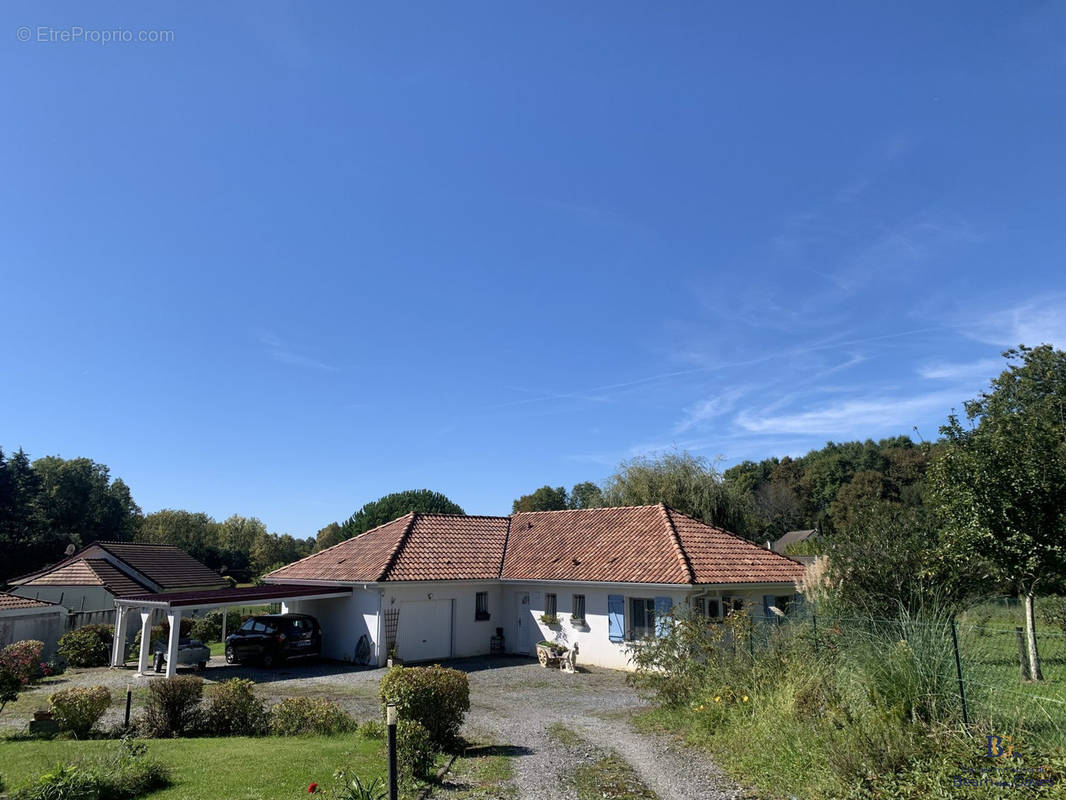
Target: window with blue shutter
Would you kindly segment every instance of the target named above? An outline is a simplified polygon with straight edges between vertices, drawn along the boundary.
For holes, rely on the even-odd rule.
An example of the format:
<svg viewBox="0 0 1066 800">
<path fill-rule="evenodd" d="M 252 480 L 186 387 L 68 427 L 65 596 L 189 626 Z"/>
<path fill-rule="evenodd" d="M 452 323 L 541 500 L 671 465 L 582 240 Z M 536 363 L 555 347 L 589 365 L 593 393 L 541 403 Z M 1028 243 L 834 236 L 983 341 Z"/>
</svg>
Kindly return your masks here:
<svg viewBox="0 0 1066 800">
<path fill-rule="evenodd" d="M 613 642 L 620 642 L 624 641 L 624 598 L 622 595 L 608 595 L 608 602 L 609 639 Z"/>
<path fill-rule="evenodd" d="M 672 606 L 672 599 L 669 597 L 656 597 L 654 602 L 655 612 L 655 628 L 656 636 L 664 636 L 668 631 L 668 623 L 667 616 L 671 610 Z"/>
</svg>

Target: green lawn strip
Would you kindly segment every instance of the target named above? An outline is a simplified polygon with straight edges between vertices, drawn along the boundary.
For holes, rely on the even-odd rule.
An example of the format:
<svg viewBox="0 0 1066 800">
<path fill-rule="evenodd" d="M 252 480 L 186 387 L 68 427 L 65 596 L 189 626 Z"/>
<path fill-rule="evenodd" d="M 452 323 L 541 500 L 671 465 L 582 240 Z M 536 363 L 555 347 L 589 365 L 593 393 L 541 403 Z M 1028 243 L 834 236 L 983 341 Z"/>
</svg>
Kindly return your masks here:
<svg viewBox="0 0 1066 800">
<path fill-rule="evenodd" d="M 504 747 L 484 746 L 475 746 L 468 749 L 466 754 L 457 758 L 448 773 L 434 791 L 432 798 L 452 800 L 517 800 L 518 790 L 514 783 L 513 753 Z"/>
<path fill-rule="evenodd" d="M 171 767 L 174 785 L 151 795 L 151 800 L 202 800 L 206 798 L 225 798 L 229 800 L 288 800 L 306 793 L 310 783 L 315 782 L 328 789 L 334 782 L 333 773 L 342 766 L 365 781 L 386 777 L 386 760 L 382 743 L 353 736 L 338 737 L 308 737 L 220 738 L 153 740 L 147 741 L 149 754 Z M 9 791 L 38 776 L 58 763 L 101 754 L 113 742 L 53 740 L 49 741 L 0 741 L 0 760 L 4 780 Z"/>
<path fill-rule="evenodd" d="M 575 767 L 570 774 L 563 776 L 563 781 L 574 788 L 579 800 L 658 800 L 658 795 L 647 787 L 630 764 L 615 751 L 593 745 L 581 735 L 561 723 L 553 723 L 545 730 L 550 740 L 568 749 L 574 750 L 580 748 L 592 754 L 591 759 Z"/>
</svg>

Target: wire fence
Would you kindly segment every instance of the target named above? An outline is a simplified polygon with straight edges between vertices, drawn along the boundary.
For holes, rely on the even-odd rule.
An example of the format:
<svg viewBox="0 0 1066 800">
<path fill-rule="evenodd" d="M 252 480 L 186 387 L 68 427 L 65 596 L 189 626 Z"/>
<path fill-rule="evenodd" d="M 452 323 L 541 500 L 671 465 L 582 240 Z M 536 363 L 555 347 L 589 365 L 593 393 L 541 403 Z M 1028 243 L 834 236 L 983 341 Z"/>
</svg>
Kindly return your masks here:
<svg viewBox="0 0 1066 800">
<path fill-rule="evenodd" d="M 752 658 L 783 645 L 806 647 L 814 658 L 843 668 L 862 659 L 867 674 L 884 680 L 883 691 L 889 695 L 907 682 L 906 692 L 923 696 L 923 701 L 939 715 L 957 718 L 966 725 L 1002 735 L 1018 736 L 1038 747 L 1066 747 L 1066 633 L 1044 628 L 1038 629 L 1036 638 L 1041 674 L 1036 681 L 1029 673 L 1028 645 L 1024 629 L 1001 619 L 958 622 L 947 617 L 930 621 L 906 618 L 890 619 L 820 616 L 810 608 L 780 617 L 753 616 L 750 635 L 733 645 Z"/>
</svg>

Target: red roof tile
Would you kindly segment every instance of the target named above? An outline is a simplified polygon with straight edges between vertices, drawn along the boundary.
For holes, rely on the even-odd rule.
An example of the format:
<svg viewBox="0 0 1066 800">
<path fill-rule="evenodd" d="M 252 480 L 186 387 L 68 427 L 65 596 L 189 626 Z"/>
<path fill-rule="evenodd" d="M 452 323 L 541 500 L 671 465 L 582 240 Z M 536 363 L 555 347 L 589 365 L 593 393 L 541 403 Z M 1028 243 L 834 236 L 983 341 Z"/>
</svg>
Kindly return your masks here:
<svg viewBox="0 0 1066 800">
<path fill-rule="evenodd" d="M 793 582 L 803 573 L 803 565 L 678 512 L 661 505 L 552 512 L 527 512 L 504 518 L 412 513 L 273 572 L 270 579 L 360 582 L 493 579 L 685 584 Z"/>
<path fill-rule="evenodd" d="M 148 588 L 117 568 L 110 562 L 104 559 L 91 558 L 87 559 L 80 558 L 43 573 L 27 581 L 22 585 L 33 586 L 102 586 L 114 595 L 120 597 L 145 593 Z"/>
<path fill-rule="evenodd" d="M 12 609 L 43 608 L 62 609 L 63 607 L 56 604 L 6 593 L 0 592 L 0 611 Z"/>
<path fill-rule="evenodd" d="M 405 516 L 275 571 L 268 577 L 290 580 L 331 580 L 359 582 L 473 579 L 497 579 L 507 534 L 508 518 L 410 513 Z"/>
</svg>

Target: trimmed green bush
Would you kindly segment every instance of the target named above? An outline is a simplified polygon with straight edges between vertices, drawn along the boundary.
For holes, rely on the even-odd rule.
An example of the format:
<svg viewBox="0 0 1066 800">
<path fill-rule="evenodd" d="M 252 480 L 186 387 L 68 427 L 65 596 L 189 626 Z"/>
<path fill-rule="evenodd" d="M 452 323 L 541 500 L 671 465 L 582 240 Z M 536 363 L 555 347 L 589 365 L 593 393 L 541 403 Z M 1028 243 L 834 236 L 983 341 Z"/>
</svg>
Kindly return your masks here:
<svg viewBox="0 0 1066 800">
<path fill-rule="evenodd" d="M 335 703 L 328 700 L 306 697 L 291 697 L 272 707 L 270 714 L 270 729 L 273 734 L 284 736 L 317 735 L 330 735 L 354 730 L 356 725 L 353 719 Z"/>
<path fill-rule="evenodd" d="M 99 720 L 111 703 L 111 696 L 109 688 L 102 686 L 62 689 L 49 697 L 49 703 L 55 719 L 61 730 L 70 731 L 80 737 L 86 735 Z"/>
<path fill-rule="evenodd" d="M 247 679 L 235 678 L 210 687 L 207 690 L 208 702 L 204 715 L 204 727 L 206 734 L 214 736 L 258 736 L 267 733 L 270 727 L 270 717 L 262 700 L 254 694 L 254 682 Z"/>
<path fill-rule="evenodd" d="M 64 659 L 68 666 L 84 668 L 106 666 L 109 662 L 111 642 L 102 638 L 95 626 L 87 626 L 67 633 L 59 638 L 57 651 L 59 656 Z"/>
<path fill-rule="evenodd" d="M 357 733 L 362 737 L 369 740 L 380 740 L 385 738 L 386 734 L 386 727 L 384 723 L 378 720 L 368 720 L 358 725 Z"/>
<path fill-rule="evenodd" d="M 203 679 L 190 675 L 150 681 L 143 716 L 138 720 L 137 728 L 144 735 L 154 738 L 170 738 L 187 735 L 196 731 L 203 721 L 200 706 L 203 690 Z"/>
<path fill-rule="evenodd" d="M 397 766 L 401 781 L 409 785 L 414 783 L 416 779 L 429 777 L 435 760 L 437 749 L 429 731 L 417 721 L 409 719 L 400 719 L 397 725 Z"/>
<path fill-rule="evenodd" d="M 188 635 L 204 642 L 217 642 L 222 640 L 222 609 L 216 609 L 209 612 L 202 617 L 191 620 L 191 625 Z M 226 628 L 227 635 L 237 630 L 242 620 L 242 615 L 236 611 L 228 611 L 226 616 L 227 621 Z"/>
<path fill-rule="evenodd" d="M 384 715 L 386 703 L 395 703 L 401 719 L 417 721 L 423 725 L 437 745 L 442 748 L 453 748 L 458 741 L 465 714 L 470 708 L 468 678 L 464 672 L 435 665 L 430 667 L 395 667 L 389 670 L 381 681 L 379 693 Z"/>
</svg>

